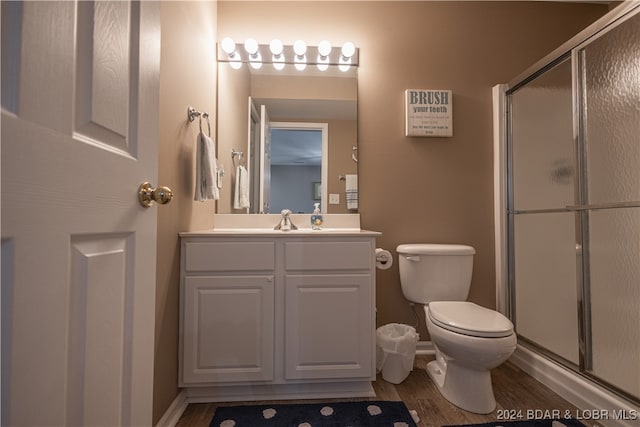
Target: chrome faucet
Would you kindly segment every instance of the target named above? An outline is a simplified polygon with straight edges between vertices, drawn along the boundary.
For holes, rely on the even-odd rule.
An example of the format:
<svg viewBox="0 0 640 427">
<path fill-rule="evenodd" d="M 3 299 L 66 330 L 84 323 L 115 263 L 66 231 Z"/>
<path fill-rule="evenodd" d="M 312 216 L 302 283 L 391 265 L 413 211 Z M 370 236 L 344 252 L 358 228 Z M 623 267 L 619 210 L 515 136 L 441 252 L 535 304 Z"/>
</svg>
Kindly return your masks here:
<svg viewBox="0 0 640 427">
<path fill-rule="evenodd" d="M 281 217 L 280 221 L 274 228 L 274 230 L 288 231 L 292 230 L 296 230 L 299 228 L 294 225 L 290 217 L 292 212 L 288 209 L 283 209 L 281 212 Z"/>
</svg>

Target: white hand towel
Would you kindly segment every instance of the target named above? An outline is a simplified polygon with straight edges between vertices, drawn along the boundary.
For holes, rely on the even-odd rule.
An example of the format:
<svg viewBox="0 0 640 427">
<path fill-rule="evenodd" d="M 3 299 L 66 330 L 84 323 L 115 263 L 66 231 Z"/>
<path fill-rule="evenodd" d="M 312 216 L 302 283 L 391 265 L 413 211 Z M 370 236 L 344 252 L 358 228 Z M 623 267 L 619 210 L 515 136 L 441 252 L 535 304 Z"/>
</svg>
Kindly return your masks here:
<svg viewBox="0 0 640 427">
<path fill-rule="evenodd" d="M 250 207 L 249 198 L 249 185 L 248 172 L 243 165 L 239 165 L 236 170 L 236 176 L 234 196 L 234 209 L 245 209 Z"/>
<path fill-rule="evenodd" d="M 346 174 L 346 187 L 345 191 L 346 195 L 347 207 L 350 210 L 358 210 L 358 174 Z"/>
<path fill-rule="evenodd" d="M 194 201 L 219 200 L 219 190 L 216 183 L 217 163 L 215 156 L 215 147 L 212 139 L 200 131 L 197 138 L 196 169 L 196 179 Z"/>
</svg>

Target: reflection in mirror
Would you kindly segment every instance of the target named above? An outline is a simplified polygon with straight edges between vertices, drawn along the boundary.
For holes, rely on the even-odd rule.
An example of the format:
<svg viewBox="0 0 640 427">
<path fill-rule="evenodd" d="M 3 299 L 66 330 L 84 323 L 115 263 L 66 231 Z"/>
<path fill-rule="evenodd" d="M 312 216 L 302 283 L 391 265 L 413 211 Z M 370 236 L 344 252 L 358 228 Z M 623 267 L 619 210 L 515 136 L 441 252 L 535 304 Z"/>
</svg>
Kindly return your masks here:
<svg viewBox="0 0 640 427">
<path fill-rule="evenodd" d="M 357 67 L 351 67 L 347 72 L 339 71 L 337 65 L 329 65 L 327 70 L 322 72 L 310 65 L 302 72 L 289 63 L 281 70 L 275 70 L 269 63 L 256 70 L 245 63 L 235 70 L 228 62 L 218 62 L 218 106 L 217 110 L 218 162 L 227 165 L 216 213 L 279 213 L 284 207 L 298 213 L 311 213 L 315 203 L 320 202 L 324 213 L 353 213 L 357 211 L 347 209 L 345 189 L 345 182 L 338 177 L 357 173 L 357 163 L 351 158 L 357 146 Z M 250 208 L 234 209 L 233 199 L 235 186 L 236 168 L 242 163 L 249 173 L 250 189 Z M 339 204 L 328 204 L 328 194 L 338 194 Z M 243 160 L 230 158 L 232 149 L 244 153 Z"/>
<path fill-rule="evenodd" d="M 270 181 L 271 187 L 269 207 L 271 212 L 276 213 L 284 209 L 289 209 L 293 212 L 302 213 L 309 213 L 315 203 L 320 203 L 322 211 L 327 212 L 327 198 L 322 189 L 322 183 L 328 179 L 322 175 L 327 173 L 326 158 L 323 154 L 327 153 L 328 137 L 328 127 L 327 123 L 271 122 L 271 174 Z"/>
</svg>

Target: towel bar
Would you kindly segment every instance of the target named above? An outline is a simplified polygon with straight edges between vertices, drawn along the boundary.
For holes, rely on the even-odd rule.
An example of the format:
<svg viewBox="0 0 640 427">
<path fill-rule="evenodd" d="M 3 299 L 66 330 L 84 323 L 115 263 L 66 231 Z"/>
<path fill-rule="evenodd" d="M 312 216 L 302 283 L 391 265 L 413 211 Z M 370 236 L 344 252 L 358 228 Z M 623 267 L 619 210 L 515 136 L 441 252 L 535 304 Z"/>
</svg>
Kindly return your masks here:
<svg viewBox="0 0 640 427">
<path fill-rule="evenodd" d="M 189 106 L 187 111 L 188 115 L 188 119 L 189 123 L 194 121 L 196 117 L 200 117 L 204 118 L 208 120 L 209 116 L 209 112 L 201 112 L 190 106 Z"/>
<path fill-rule="evenodd" d="M 211 135 L 211 128 L 209 118 L 209 113 L 207 112 L 201 112 L 190 106 L 188 106 L 187 115 L 188 120 L 189 122 L 193 122 L 197 116 L 198 117 L 200 118 L 200 130 L 202 133 L 202 124 L 201 119 L 203 118 L 207 120 L 208 129 L 208 133 L 210 137 Z"/>
<path fill-rule="evenodd" d="M 200 117 L 202 114 L 201 112 L 190 106 L 189 105 L 187 113 L 188 115 L 188 120 L 189 122 L 193 122 L 194 121 L 196 117 Z"/>
</svg>

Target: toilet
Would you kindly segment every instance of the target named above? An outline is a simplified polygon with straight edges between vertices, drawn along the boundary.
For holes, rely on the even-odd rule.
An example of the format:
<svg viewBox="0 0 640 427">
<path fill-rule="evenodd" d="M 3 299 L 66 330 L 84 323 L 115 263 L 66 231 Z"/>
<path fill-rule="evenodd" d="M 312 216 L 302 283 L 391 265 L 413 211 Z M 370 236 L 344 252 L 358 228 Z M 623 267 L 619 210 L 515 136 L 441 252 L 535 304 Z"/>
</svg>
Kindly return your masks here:
<svg viewBox="0 0 640 427">
<path fill-rule="evenodd" d="M 428 363 L 427 372 L 443 396 L 454 405 L 473 413 L 484 414 L 492 412 L 496 406 L 491 380 L 490 371 L 508 359 L 516 348 L 516 337 L 512 322 L 500 313 L 466 301 L 470 288 L 475 250 L 472 246 L 445 244 L 402 244 L 397 247 L 401 285 L 404 296 L 411 302 L 424 305 L 427 328 L 435 349 L 436 359 Z"/>
</svg>

